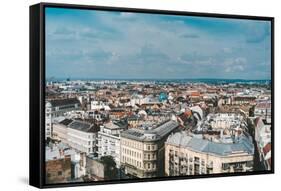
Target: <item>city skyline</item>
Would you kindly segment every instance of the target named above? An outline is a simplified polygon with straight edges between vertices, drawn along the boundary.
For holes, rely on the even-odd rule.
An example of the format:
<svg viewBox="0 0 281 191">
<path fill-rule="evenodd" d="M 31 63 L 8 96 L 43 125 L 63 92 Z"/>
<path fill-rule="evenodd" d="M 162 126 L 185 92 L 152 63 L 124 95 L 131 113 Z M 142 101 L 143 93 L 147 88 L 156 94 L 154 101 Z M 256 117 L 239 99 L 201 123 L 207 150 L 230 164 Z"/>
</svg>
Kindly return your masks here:
<svg viewBox="0 0 281 191">
<path fill-rule="evenodd" d="M 256 80 L 271 80 L 271 49 L 270 22 L 264 21 L 186 16 L 180 16 L 149 14 L 68 9 L 46 8 L 46 77 L 80 79 L 194 79 L 233 79 Z"/>
</svg>

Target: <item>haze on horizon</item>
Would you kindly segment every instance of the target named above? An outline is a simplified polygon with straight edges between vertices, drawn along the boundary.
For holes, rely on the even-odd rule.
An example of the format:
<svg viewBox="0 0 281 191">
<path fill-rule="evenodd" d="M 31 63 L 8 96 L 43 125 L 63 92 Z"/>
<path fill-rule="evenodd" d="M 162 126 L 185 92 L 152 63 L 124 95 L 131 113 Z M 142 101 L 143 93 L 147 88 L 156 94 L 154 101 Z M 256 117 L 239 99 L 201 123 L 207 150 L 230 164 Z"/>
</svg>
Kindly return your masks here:
<svg viewBox="0 0 281 191">
<path fill-rule="evenodd" d="M 57 8 L 46 8 L 46 78 L 97 79 L 234 79 L 267 80 L 271 79 L 271 27 L 269 21 L 212 18 L 204 17 L 182 16 L 113 12 Z"/>
</svg>

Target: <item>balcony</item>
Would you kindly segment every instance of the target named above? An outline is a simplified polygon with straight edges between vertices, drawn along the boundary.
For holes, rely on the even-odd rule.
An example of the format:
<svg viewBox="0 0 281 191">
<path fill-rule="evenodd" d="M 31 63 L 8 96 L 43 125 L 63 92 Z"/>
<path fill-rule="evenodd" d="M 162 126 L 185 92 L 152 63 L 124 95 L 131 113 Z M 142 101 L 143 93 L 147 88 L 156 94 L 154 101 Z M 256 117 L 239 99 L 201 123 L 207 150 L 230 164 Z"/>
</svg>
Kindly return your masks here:
<svg viewBox="0 0 281 191">
<path fill-rule="evenodd" d="M 144 169 L 145 172 L 152 172 L 156 171 L 156 167 L 155 169 L 149 168 L 151 169 Z"/>
<path fill-rule="evenodd" d="M 144 157 L 144 159 L 142 160 L 146 161 L 150 161 L 157 160 L 157 157 L 153 157 L 147 158 L 149 157 Z"/>
<path fill-rule="evenodd" d="M 206 161 L 207 166 L 206 164 L 207 168 L 213 168 L 213 161 Z"/>
<path fill-rule="evenodd" d="M 194 162 L 194 164 L 196 164 L 200 165 L 200 160 L 199 159 L 195 159 Z"/>
</svg>

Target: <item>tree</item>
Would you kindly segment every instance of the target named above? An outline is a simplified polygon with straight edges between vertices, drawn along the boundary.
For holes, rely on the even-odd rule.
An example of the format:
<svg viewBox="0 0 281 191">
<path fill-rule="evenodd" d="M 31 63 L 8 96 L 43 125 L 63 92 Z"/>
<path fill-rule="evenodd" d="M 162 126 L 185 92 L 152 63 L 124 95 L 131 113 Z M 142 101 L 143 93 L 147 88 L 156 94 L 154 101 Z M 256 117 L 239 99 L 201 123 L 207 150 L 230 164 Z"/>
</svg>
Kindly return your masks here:
<svg viewBox="0 0 281 191">
<path fill-rule="evenodd" d="M 118 169 L 116 168 L 116 164 L 112 156 L 102 156 L 100 160 L 104 164 L 105 168 L 105 178 L 110 180 L 113 179 L 117 179 L 118 177 Z"/>
</svg>

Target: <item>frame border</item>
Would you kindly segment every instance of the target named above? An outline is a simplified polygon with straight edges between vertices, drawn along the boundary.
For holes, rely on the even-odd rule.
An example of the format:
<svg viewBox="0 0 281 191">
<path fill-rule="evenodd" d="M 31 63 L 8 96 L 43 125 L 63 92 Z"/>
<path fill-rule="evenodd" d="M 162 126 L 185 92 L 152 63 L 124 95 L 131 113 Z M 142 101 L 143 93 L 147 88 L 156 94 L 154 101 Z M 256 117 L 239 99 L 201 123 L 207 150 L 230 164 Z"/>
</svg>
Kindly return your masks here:
<svg viewBox="0 0 281 191">
<path fill-rule="evenodd" d="M 274 17 L 242 15 L 226 14 L 208 13 L 167 10 L 146 9 L 138 8 L 116 7 L 103 6 L 85 5 L 51 3 L 40 3 L 35 5 L 30 6 L 30 87 L 30 131 L 29 172 L 29 184 L 36 187 L 43 188 L 68 187 L 112 184 L 129 183 L 148 182 L 174 180 L 181 180 L 203 178 L 228 177 L 253 175 L 274 174 L 275 167 L 274 130 L 275 129 L 274 122 L 274 40 Z M 268 21 L 271 23 L 271 113 L 271 127 L 272 157 L 271 170 L 267 171 L 260 171 L 214 174 L 183 176 L 157 177 L 153 178 L 132 179 L 120 180 L 110 180 L 91 182 L 60 183 L 50 184 L 45 184 L 45 130 L 45 64 L 45 8 L 59 8 L 93 10 L 121 12 L 128 12 L 154 14 L 174 15 L 183 16 L 193 16 L 214 18 L 237 19 Z"/>
</svg>

